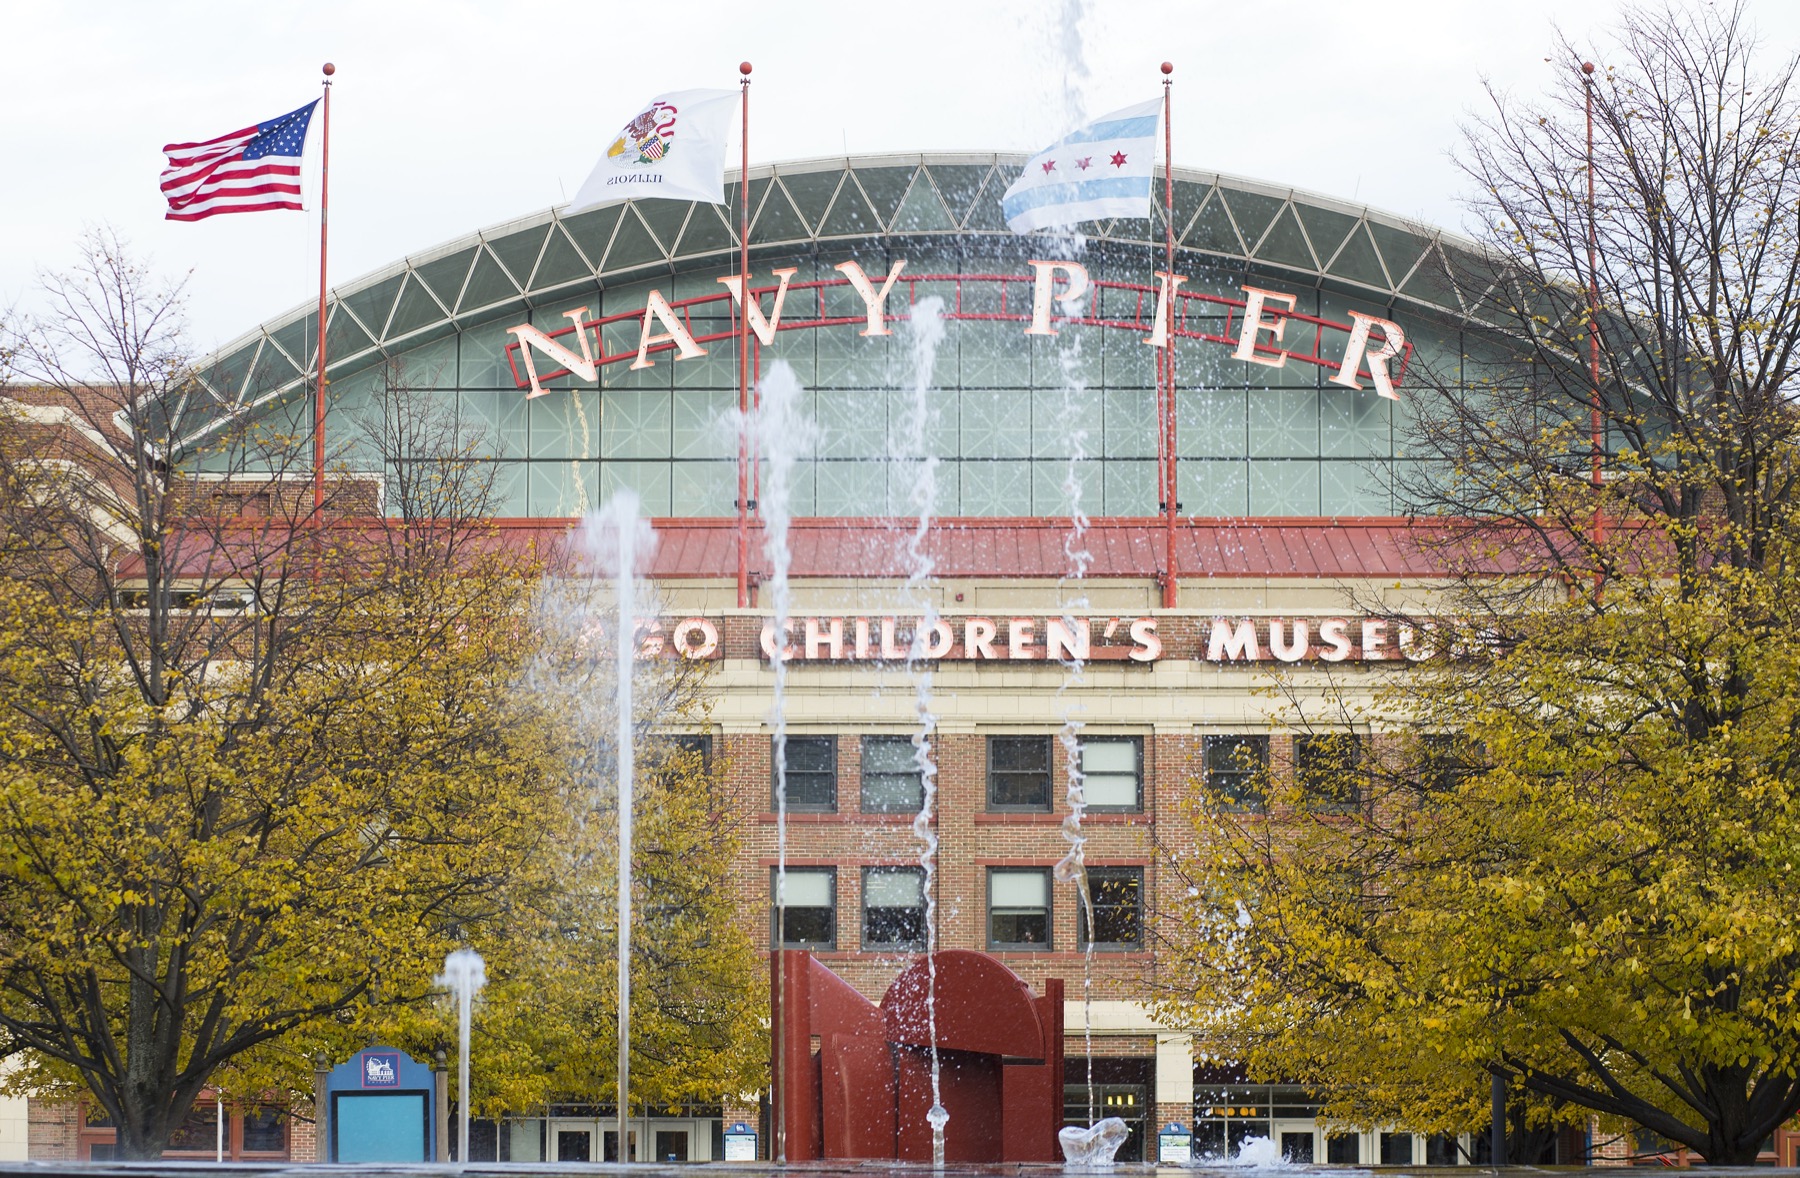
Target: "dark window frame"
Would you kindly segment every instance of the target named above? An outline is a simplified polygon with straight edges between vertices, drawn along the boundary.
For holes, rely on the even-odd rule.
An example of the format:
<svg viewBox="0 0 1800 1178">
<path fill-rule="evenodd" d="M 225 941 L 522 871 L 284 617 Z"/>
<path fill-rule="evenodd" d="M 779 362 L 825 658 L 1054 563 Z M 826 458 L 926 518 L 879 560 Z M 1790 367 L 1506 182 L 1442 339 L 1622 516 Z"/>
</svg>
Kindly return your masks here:
<svg viewBox="0 0 1800 1178">
<path fill-rule="evenodd" d="M 1054 755 L 1051 748 L 1053 737 L 1049 734 L 998 734 L 988 736 L 986 741 L 987 803 L 989 812 L 1018 813 L 1051 813 L 1054 809 Z M 996 769 L 996 752 L 1004 745 L 1023 747 L 1028 742 L 1041 743 L 1044 760 L 1043 770 Z M 1002 779 L 1022 779 L 1040 773 L 1043 778 L 1043 801 L 1026 803 L 997 800 L 996 787 Z"/>
<path fill-rule="evenodd" d="M 829 905 L 823 910 L 828 913 L 829 936 L 822 940 L 789 940 L 783 935 L 787 931 L 779 926 L 782 910 L 776 903 L 779 869 L 771 866 L 769 876 L 770 944 L 787 948 L 829 952 L 838 949 L 840 925 L 838 917 L 839 895 L 837 883 L 837 867 L 804 863 L 804 865 L 789 865 L 786 869 L 790 877 L 801 873 L 826 875 L 829 885 Z M 791 920 L 793 912 L 817 910 L 812 905 L 802 908 L 791 906 L 785 909 Z"/>
<path fill-rule="evenodd" d="M 1367 752 L 1363 736 L 1353 731 L 1338 731 L 1300 734 L 1294 737 L 1294 766 L 1304 805 L 1308 809 L 1323 813 L 1348 815 L 1360 812 L 1368 794 L 1366 772 L 1361 769 Z M 1327 775 L 1346 771 L 1340 781 L 1347 780 L 1354 792 L 1350 795 L 1328 792 L 1322 788 Z"/>
<path fill-rule="evenodd" d="M 1265 733 L 1224 733 L 1204 735 L 1202 739 L 1202 769 L 1207 787 L 1216 799 L 1229 810 L 1250 813 L 1260 812 L 1266 808 L 1266 798 L 1258 786 L 1258 779 L 1265 775 L 1270 761 L 1270 737 Z M 1260 750 L 1246 758 L 1240 758 L 1240 751 L 1246 748 Z M 1228 757 L 1232 763 L 1214 763 L 1224 762 Z"/>
<path fill-rule="evenodd" d="M 918 800 L 908 804 L 872 803 L 868 791 L 868 784 L 872 776 L 905 776 L 884 770 L 871 770 L 869 762 L 870 751 L 874 747 L 893 747 L 904 743 L 910 755 L 916 756 L 911 737 L 881 734 L 870 734 L 860 737 L 859 759 L 861 782 L 859 788 L 859 804 L 862 812 L 876 814 L 916 814 L 923 805 L 923 775 L 914 759 L 913 770 Z"/>
<path fill-rule="evenodd" d="M 787 809 L 789 813 L 838 813 L 838 738 L 834 735 L 808 734 L 790 734 L 785 737 L 789 756 L 786 779 Z M 796 770 L 793 765 L 793 753 L 795 745 L 801 742 L 824 742 L 828 749 L 826 770 L 800 770 L 804 780 L 813 783 L 820 779 L 828 781 L 829 800 L 822 802 L 815 800 L 795 801 Z M 776 790 L 779 783 L 774 738 L 770 739 L 770 803 L 772 812 L 777 806 Z"/>
<path fill-rule="evenodd" d="M 1054 890 L 1052 886 L 1050 867 L 988 867 L 986 875 L 985 900 L 986 904 L 986 920 L 985 937 L 987 948 L 991 951 L 1020 952 L 1054 952 Z M 1029 940 L 1005 941 L 997 939 L 995 933 L 996 910 L 993 900 L 994 879 L 1002 875 L 1021 875 L 1032 874 L 1041 876 L 1044 882 L 1044 895 L 1043 920 L 1044 936 L 1042 942 Z"/>
<path fill-rule="evenodd" d="M 1079 738 L 1077 746 L 1082 768 L 1085 794 L 1087 774 L 1085 751 L 1089 745 L 1122 744 L 1134 747 L 1135 798 L 1133 802 L 1125 806 L 1087 802 L 1086 811 L 1092 813 L 1142 813 L 1144 809 L 1145 785 L 1144 752 L 1144 738 L 1140 735 L 1119 735 L 1101 734 Z"/>
<path fill-rule="evenodd" d="M 1095 908 L 1093 918 L 1096 928 L 1101 928 L 1101 888 L 1095 885 L 1118 879 L 1131 879 L 1135 884 L 1134 918 L 1136 934 L 1135 939 L 1130 941 L 1095 939 L 1092 947 L 1098 952 L 1142 952 L 1145 948 L 1145 867 L 1133 865 L 1087 866 L 1089 896 Z M 1085 950 L 1088 946 L 1088 919 L 1078 913 L 1077 926 L 1077 950 Z M 1109 903 L 1105 906 L 1110 909 L 1117 906 Z"/>
<path fill-rule="evenodd" d="M 862 868 L 862 935 L 864 949 L 893 950 L 921 950 L 925 948 L 928 934 L 925 924 L 925 908 L 926 904 L 924 871 L 922 867 L 899 865 L 875 865 Z M 872 876 L 908 875 L 919 880 L 918 931 L 915 937 L 883 940 L 876 939 L 869 901 L 869 882 Z"/>
</svg>

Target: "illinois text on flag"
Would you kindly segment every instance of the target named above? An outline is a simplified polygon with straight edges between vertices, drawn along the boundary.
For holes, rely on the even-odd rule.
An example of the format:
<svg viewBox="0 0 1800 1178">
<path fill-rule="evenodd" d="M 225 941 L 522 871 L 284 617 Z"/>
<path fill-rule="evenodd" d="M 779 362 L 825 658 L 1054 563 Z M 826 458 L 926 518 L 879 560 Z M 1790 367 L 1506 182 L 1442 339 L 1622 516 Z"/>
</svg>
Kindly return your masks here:
<svg viewBox="0 0 1800 1178">
<path fill-rule="evenodd" d="M 654 198 L 724 203 L 723 169 L 731 118 L 738 95 L 732 90 L 698 89 L 658 94 L 609 141 L 600 160 L 567 209 L 571 212 L 625 200 Z"/>
<path fill-rule="evenodd" d="M 1002 198 L 1003 213 L 1009 228 L 1018 233 L 1106 218 L 1149 216 L 1160 98 L 1107 114 L 1070 134 L 1032 158 Z"/>
<path fill-rule="evenodd" d="M 210 140 L 166 145 L 163 149 L 170 164 L 162 174 L 161 187 L 169 203 L 166 219 L 193 221 L 216 214 L 281 209 L 301 209 L 300 166 L 315 101 L 287 114 Z"/>
</svg>

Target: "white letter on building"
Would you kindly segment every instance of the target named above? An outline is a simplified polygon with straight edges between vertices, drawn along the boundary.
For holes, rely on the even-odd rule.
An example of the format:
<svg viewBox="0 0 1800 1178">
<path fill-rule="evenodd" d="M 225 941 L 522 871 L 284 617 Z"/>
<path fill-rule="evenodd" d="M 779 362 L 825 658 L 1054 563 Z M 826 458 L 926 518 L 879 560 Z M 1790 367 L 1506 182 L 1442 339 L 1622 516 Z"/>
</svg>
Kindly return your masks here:
<svg viewBox="0 0 1800 1178">
<path fill-rule="evenodd" d="M 636 370 L 654 366 L 655 362 L 646 357 L 649 346 L 673 341 L 678 347 L 677 359 L 695 358 L 707 353 L 698 345 L 659 291 L 650 290 L 640 330 L 640 344 L 636 359 L 630 368 Z M 666 330 L 661 333 L 652 333 L 650 327 L 653 316 Z"/>
<path fill-rule="evenodd" d="M 967 658 L 992 660 L 997 658 L 992 644 L 998 630 L 992 620 L 984 617 L 971 617 L 965 621 L 964 644 L 964 653 Z"/>
<path fill-rule="evenodd" d="M 688 618 L 679 623 L 672 632 L 671 640 L 679 654 L 690 660 L 705 660 L 717 651 L 719 643 L 718 629 L 708 620 L 703 618 Z M 699 637 L 699 643 L 693 641 L 696 633 Z"/>
<path fill-rule="evenodd" d="M 1239 620 L 1235 628 L 1223 618 L 1214 618 L 1210 634 L 1207 655 L 1209 661 L 1242 660 L 1258 661 L 1261 657 L 1253 621 L 1246 619 Z"/>
<path fill-rule="evenodd" d="M 797 268 L 784 268 L 773 271 L 778 281 L 772 312 L 765 319 L 758 299 L 750 299 L 746 310 L 752 330 L 763 346 L 771 346 L 780 321 L 790 279 L 797 272 Z M 726 285 L 734 303 L 744 305 L 744 280 L 739 274 L 716 278 L 717 283 Z"/>
<path fill-rule="evenodd" d="M 822 646 L 828 653 L 826 657 L 834 660 L 843 659 L 844 643 L 843 618 L 830 618 L 828 627 L 821 631 L 820 619 L 810 617 L 805 620 L 805 658 L 812 660 L 821 658 L 820 650 Z"/>
<path fill-rule="evenodd" d="M 1329 644 L 1329 648 L 1321 651 L 1319 657 L 1325 661 L 1334 662 L 1344 661 L 1350 653 L 1351 647 L 1347 635 L 1347 620 L 1340 618 L 1332 618 L 1322 622 L 1320 626 L 1320 641 Z"/>
<path fill-rule="evenodd" d="M 832 268 L 846 275 L 851 285 L 863 299 L 867 318 L 867 327 L 859 334 L 863 336 L 879 336 L 893 334 L 885 325 L 885 302 L 892 287 L 906 265 L 905 259 L 895 259 L 881 287 L 877 291 L 857 262 L 849 261 L 837 264 Z"/>
<path fill-rule="evenodd" d="M 1385 649 L 1387 642 L 1387 621 L 1376 618 L 1365 618 L 1361 625 L 1361 656 L 1365 659 L 1386 659 L 1388 655 Z"/>
<path fill-rule="evenodd" d="M 1063 270 L 1069 279 L 1067 291 L 1054 297 L 1066 313 L 1073 313 L 1076 303 L 1085 296 L 1090 284 L 1088 272 L 1084 266 L 1076 262 L 1032 260 L 1027 263 L 1035 270 L 1032 319 L 1024 334 L 1052 336 L 1058 332 L 1049 325 L 1053 288 L 1052 277 L 1055 270 Z"/>
<path fill-rule="evenodd" d="M 1340 369 L 1329 382 L 1360 391 L 1362 387 L 1355 376 L 1366 355 L 1372 380 L 1378 393 L 1383 397 L 1399 400 L 1386 365 L 1387 361 L 1398 356 L 1405 344 L 1405 337 L 1401 328 L 1394 322 L 1352 311 L 1353 326 Z M 1381 328 L 1385 341 L 1379 350 L 1368 353 L 1371 327 Z"/>
<path fill-rule="evenodd" d="M 1086 660 L 1090 657 L 1091 643 L 1090 621 L 1086 618 L 1070 619 L 1073 623 L 1072 629 L 1062 617 L 1046 619 L 1045 658 L 1056 660 Z"/>
<path fill-rule="evenodd" d="M 1014 618 L 1009 621 L 1009 659 L 1022 660 L 1036 658 L 1038 653 L 1033 645 L 1035 624 L 1030 618 Z"/>
<path fill-rule="evenodd" d="M 1287 354 L 1283 349 L 1273 358 L 1257 355 L 1255 349 L 1257 335 L 1263 331 L 1269 332 L 1273 343 L 1282 342 L 1286 318 L 1277 317 L 1271 318 L 1264 315 L 1265 301 L 1283 302 L 1290 313 L 1298 302 L 1295 295 L 1242 286 L 1247 296 L 1243 322 L 1234 358 L 1265 366 L 1280 368 L 1284 366 Z"/>
<path fill-rule="evenodd" d="M 1152 617 L 1144 617 L 1133 620 L 1128 631 L 1135 645 L 1129 653 L 1129 658 L 1134 661 L 1149 662 L 1157 660 L 1162 652 L 1162 642 L 1156 631 L 1156 619 Z"/>
<path fill-rule="evenodd" d="M 1151 334 L 1142 341 L 1159 349 L 1168 345 L 1172 306 L 1177 287 L 1186 281 L 1186 277 L 1160 271 L 1155 274 L 1161 281 L 1155 313 L 1155 323 Z"/>
<path fill-rule="evenodd" d="M 589 382 L 597 381 L 597 363 L 593 355 L 588 333 L 581 325 L 581 318 L 589 310 L 585 306 L 564 314 L 575 326 L 581 349 L 579 356 L 536 327 L 524 325 L 507 328 L 507 333 L 517 337 L 529 380 L 529 391 L 527 399 L 545 395 L 547 391 L 541 387 L 532 354 L 533 347 L 540 350 L 558 364 Z"/>
<path fill-rule="evenodd" d="M 1309 645 L 1309 625 L 1305 619 L 1294 619 L 1293 624 L 1293 642 L 1289 645 L 1286 634 L 1286 624 L 1280 618 L 1269 622 L 1270 651 L 1278 659 L 1285 662 L 1298 662 L 1305 656 Z"/>
</svg>

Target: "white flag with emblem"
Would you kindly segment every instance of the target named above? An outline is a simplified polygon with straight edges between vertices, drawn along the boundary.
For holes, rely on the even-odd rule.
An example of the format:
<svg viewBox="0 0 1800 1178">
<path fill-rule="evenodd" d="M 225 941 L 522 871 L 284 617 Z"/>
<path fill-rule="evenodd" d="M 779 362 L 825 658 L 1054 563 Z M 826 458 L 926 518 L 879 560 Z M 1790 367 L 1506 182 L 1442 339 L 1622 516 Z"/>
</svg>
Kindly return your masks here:
<svg viewBox="0 0 1800 1178">
<path fill-rule="evenodd" d="M 571 213 L 602 205 L 635 199 L 656 198 L 724 203 L 723 174 L 731 118 L 738 96 L 735 90 L 697 89 L 658 94 L 609 141 L 603 156 L 564 213 Z"/>
<path fill-rule="evenodd" d="M 1009 228 L 1017 234 L 1111 217 L 1151 217 L 1152 181 L 1160 99 L 1105 114 L 1034 156 L 1002 197 L 1002 211 Z"/>
</svg>

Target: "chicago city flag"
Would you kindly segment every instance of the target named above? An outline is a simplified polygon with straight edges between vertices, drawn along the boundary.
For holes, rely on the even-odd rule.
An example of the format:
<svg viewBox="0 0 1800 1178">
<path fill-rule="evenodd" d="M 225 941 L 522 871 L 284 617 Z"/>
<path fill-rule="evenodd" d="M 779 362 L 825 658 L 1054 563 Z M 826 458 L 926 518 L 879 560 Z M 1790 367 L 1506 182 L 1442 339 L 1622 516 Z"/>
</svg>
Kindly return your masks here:
<svg viewBox="0 0 1800 1178">
<path fill-rule="evenodd" d="M 661 94 L 651 99 L 609 142 L 598 164 L 568 207 L 567 212 L 633 199 L 658 198 L 724 203 L 723 170 L 731 117 L 738 95 L 734 90 L 696 89 Z"/>
<path fill-rule="evenodd" d="M 1035 155 L 1002 197 L 1002 210 L 1009 228 L 1017 234 L 1113 217 L 1150 217 L 1153 171 L 1160 98 L 1104 115 Z"/>
</svg>

